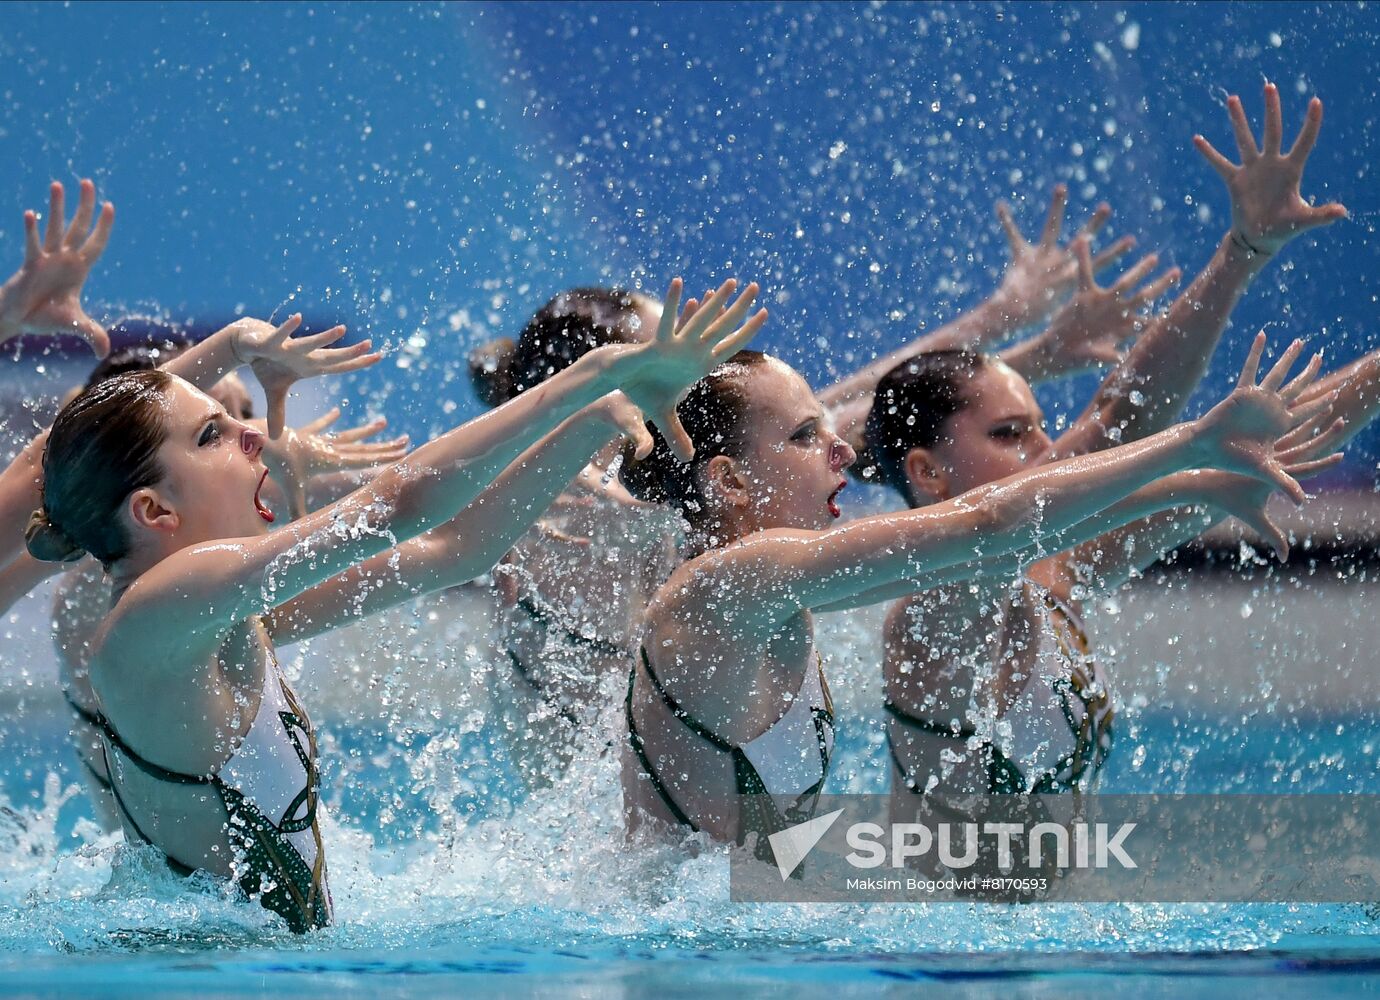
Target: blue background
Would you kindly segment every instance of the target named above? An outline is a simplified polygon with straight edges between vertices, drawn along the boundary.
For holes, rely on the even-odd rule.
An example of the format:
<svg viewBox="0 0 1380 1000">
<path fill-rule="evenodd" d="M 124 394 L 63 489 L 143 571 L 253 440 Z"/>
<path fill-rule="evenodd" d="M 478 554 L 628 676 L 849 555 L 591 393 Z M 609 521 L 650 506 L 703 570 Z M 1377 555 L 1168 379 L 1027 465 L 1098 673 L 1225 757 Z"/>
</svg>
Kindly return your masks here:
<svg viewBox="0 0 1380 1000">
<path fill-rule="evenodd" d="M 1326 343 L 1334 364 L 1376 345 L 1375 67 L 1379 21 L 1373 5 L 900 5 L 675 3 L 474 5 L 6 5 L 0 8 L 0 241 L 19 262 L 22 208 L 41 206 L 47 181 L 90 175 L 119 208 L 115 239 L 87 289 L 98 318 L 148 310 L 181 319 L 300 308 L 319 320 L 339 319 L 394 350 L 380 367 L 349 384 L 417 436 L 476 413 L 463 356 L 478 341 L 518 330 L 529 314 L 560 287 L 596 281 L 641 284 L 655 291 L 680 272 L 696 287 L 730 273 L 762 281 L 775 316 L 760 341 L 819 383 L 976 303 L 994 287 L 1007 256 L 991 203 L 1009 198 L 1027 232 L 1038 229 L 1054 181 L 1070 182 L 1072 225 L 1103 198 L 1116 208 L 1112 231 L 1130 233 L 1193 276 L 1228 225 L 1226 190 L 1189 144 L 1196 131 L 1235 155 L 1222 101 L 1238 91 L 1258 124 L 1264 79 L 1280 83 L 1289 142 L 1313 93 L 1325 98 L 1327 120 L 1305 178 L 1305 194 L 1347 203 L 1352 219 L 1297 241 L 1259 280 L 1239 309 L 1198 403 L 1218 395 L 1257 326 Z M 1087 379 L 1042 391 L 1050 415 L 1081 404 L 1093 384 Z M 1369 434 L 1352 456 L 1352 475 L 1370 482 L 1377 440 Z"/>
</svg>

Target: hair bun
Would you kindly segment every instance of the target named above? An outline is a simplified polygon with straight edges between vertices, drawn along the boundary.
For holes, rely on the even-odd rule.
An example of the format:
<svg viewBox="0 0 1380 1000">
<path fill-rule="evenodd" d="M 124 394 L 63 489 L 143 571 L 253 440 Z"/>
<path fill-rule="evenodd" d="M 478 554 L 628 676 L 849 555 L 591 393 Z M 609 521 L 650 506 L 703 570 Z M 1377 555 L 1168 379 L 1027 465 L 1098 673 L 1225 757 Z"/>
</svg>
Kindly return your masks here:
<svg viewBox="0 0 1380 1000">
<path fill-rule="evenodd" d="M 26 548 L 32 557 L 42 562 L 70 562 L 78 560 L 85 554 L 85 550 L 78 545 L 60 528 L 51 522 L 45 512 L 40 509 L 32 513 L 25 531 Z"/>
<path fill-rule="evenodd" d="M 515 394 L 510 366 L 518 345 L 510 338 L 504 337 L 493 340 L 474 349 L 468 355 L 471 379 L 476 394 L 485 405 L 492 408 L 507 402 Z"/>
</svg>

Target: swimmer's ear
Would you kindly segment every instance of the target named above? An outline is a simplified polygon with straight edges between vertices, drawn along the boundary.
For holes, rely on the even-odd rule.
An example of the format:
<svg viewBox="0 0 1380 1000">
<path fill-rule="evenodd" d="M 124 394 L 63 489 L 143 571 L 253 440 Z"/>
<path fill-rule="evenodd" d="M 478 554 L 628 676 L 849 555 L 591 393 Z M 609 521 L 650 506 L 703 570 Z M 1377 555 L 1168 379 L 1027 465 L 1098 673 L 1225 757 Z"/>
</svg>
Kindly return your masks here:
<svg viewBox="0 0 1380 1000">
<path fill-rule="evenodd" d="M 912 448 L 906 455 L 904 462 L 904 470 L 908 480 L 912 494 L 919 502 L 930 503 L 942 501 L 949 498 L 949 477 L 947 472 L 927 448 Z"/>
<path fill-rule="evenodd" d="M 156 490 L 149 488 L 145 488 L 134 491 L 129 498 L 127 510 L 135 526 L 166 534 L 176 531 L 180 524 L 180 517 Z"/>
<path fill-rule="evenodd" d="M 728 456 L 720 455 L 711 459 L 706 465 L 705 472 L 708 488 L 706 492 L 717 496 L 727 505 L 745 508 L 751 502 L 746 482 L 741 476 L 736 462 Z"/>
</svg>

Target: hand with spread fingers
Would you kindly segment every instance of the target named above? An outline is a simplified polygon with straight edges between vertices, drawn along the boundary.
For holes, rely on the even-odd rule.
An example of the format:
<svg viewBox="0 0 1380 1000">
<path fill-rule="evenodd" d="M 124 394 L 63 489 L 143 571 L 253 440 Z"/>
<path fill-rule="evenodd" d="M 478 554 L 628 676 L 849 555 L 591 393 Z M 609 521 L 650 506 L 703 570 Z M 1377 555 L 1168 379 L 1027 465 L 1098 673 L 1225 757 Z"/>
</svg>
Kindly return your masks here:
<svg viewBox="0 0 1380 1000">
<path fill-rule="evenodd" d="M 1289 553 L 1289 539 L 1269 515 L 1268 504 L 1277 491 L 1274 485 L 1246 476 L 1208 470 L 1201 473 L 1202 485 L 1209 503 L 1224 515 L 1234 517 L 1268 542 L 1281 562 L 1286 561 Z M 1345 421 L 1339 418 L 1327 423 L 1325 410 L 1294 429 L 1276 443 L 1275 456 L 1285 474 L 1295 480 L 1304 480 L 1340 462 L 1344 455 L 1331 449 L 1339 446 L 1346 430 Z"/>
<path fill-rule="evenodd" d="M 759 287 L 750 283 L 738 297 L 729 304 L 738 283 L 731 278 L 698 303 L 688 319 L 681 316 L 682 280 L 673 280 L 664 302 L 661 321 L 653 339 L 644 343 L 608 345 L 590 353 L 590 357 L 603 356 L 610 364 L 610 373 L 629 400 L 659 426 L 672 451 L 684 462 L 694 455 L 694 447 L 676 415 L 676 405 L 691 385 L 748 343 L 768 317 L 765 308 L 747 317 Z"/>
<path fill-rule="evenodd" d="M 1053 317 L 1045 331 L 1012 348 L 1011 352 L 1038 352 L 1039 359 L 1016 367 L 1025 372 L 1033 371 L 1044 379 L 1069 376 L 1123 361 L 1128 344 L 1148 325 L 1147 308 L 1181 278 L 1180 268 L 1175 267 L 1151 279 L 1159 260 L 1156 254 L 1147 255 L 1105 288 L 1096 284 L 1096 268 L 1086 237 L 1078 237 L 1071 246 L 1078 264 L 1078 291 Z"/>
<path fill-rule="evenodd" d="M 114 219 L 114 206 L 107 201 L 97 216 L 95 185 L 89 180 L 81 180 L 78 210 L 64 230 L 65 195 L 62 183 L 51 184 L 49 213 L 43 238 L 39 238 L 37 213 L 28 210 L 24 216 L 26 246 L 23 266 L 0 289 L 0 342 L 23 333 L 46 335 L 72 334 L 86 340 L 100 359 L 109 354 L 111 344 L 106 329 L 86 314 L 81 301 L 82 286 L 108 243 Z"/>
<path fill-rule="evenodd" d="M 1060 245 L 1060 239 L 1067 200 L 1067 186 L 1059 183 L 1054 190 L 1050 208 L 1040 239 L 1035 244 L 1027 241 L 1015 222 L 1009 205 L 1003 201 L 997 204 L 996 211 L 1008 241 L 1012 258 L 999 286 L 989 300 L 989 305 L 1010 319 L 1013 329 L 1035 324 L 1048 318 L 1078 283 L 1078 267 L 1072 244 Z M 1134 237 L 1124 236 L 1093 258 L 1094 273 L 1099 272 L 1129 251 L 1135 244 Z M 1103 202 L 1074 237 L 1091 240 L 1105 225 L 1111 214 L 1111 207 Z"/>
<path fill-rule="evenodd" d="M 227 328 L 232 337 L 232 351 L 239 362 L 250 366 L 265 392 L 267 403 L 268 434 L 272 440 L 282 434 L 285 424 L 286 400 L 289 389 L 298 380 L 323 375 L 344 373 L 372 366 L 383 356 L 371 350 L 371 341 L 365 340 L 346 348 L 330 348 L 346 333 L 346 327 L 339 325 L 320 333 L 295 338 L 291 335 L 301 325 L 302 315 L 294 314 L 278 326 L 260 320 L 247 318 L 235 322 Z"/>
<path fill-rule="evenodd" d="M 335 472 L 365 470 L 382 466 L 401 459 L 407 452 L 409 440 L 406 435 L 383 441 L 365 441 L 386 427 L 386 419 L 378 418 L 358 427 L 328 434 L 326 430 L 339 419 L 341 412 L 338 407 L 298 429 L 289 428 L 280 437 L 267 441 L 262 457 L 271 476 L 287 496 L 294 521 L 307 513 L 306 487 L 312 477 Z"/>
<path fill-rule="evenodd" d="M 1268 257 L 1296 236 L 1347 216 L 1346 209 L 1337 201 L 1315 206 L 1302 199 L 1300 187 L 1303 170 L 1319 134 L 1323 112 L 1322 101 L 1315 97 L 1310 102 L 1305 120 L 1290 151 L 1282 153 L 1283 122 L 1278 89 L 1273 83 L 1264 86 L 1265 116 L 1261 147 L 1257 147 L 1254 135 L 1238 96 L 1228 98 L 1227 106 L 1241 163 L 1233 164 L 1201 135 L 1194 136 L 1194 145 L 1227 184 L 1232 204 L 1232 239 L 1243 250 Z"/>
<path fill-rule="evenodd" d="M 1316 378 L 1322 361 L 1319 355 L 1297 376 L 1285 385 L 1285 377 L 1303 349 L 1303 341 L 1296 339 L 1259 383 L 1255 382 L 1266 341 L 1263 331 L 1257 335 L 1234 392 L 1194 423 L 1202 466 L 1243 474 L 1271 484 L 1300 504 L 1306 499 L 1303 489 L 1285 467 L 1303 462 L 1312 467 L 1316 446 L 1304 429 L 1315 426 L 1315 419 L 1327 409 L 1331 398 L 1301 399 Z"/>
</svg>

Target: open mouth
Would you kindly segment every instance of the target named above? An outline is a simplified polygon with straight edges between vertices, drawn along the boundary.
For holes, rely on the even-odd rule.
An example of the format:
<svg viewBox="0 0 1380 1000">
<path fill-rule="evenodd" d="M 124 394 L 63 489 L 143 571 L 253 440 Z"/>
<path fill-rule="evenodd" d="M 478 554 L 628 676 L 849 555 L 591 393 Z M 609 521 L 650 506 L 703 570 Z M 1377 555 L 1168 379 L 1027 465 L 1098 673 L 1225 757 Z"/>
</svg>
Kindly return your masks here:
<svg viewBox="0 0 1380 1000">
<path fill-rule="evenodd" d="M 261 518 L 268 523 L 274 523 L 276 520 L 276 516 L 263 502 L 260 495 L 268 476 L 268 471 L 265 470 L 256 489 L 254 496 L 254 503 L 256 510 Z"/>
<path fill-rule="evenodd" d="M 838 504 L 837 499 L 839 495 L 847 485 L 847 480 L 841 480 L 838 486 L 830 495 L 827 502 L 828 509 L 831 515 L 835 518 L 841 517 L 841 509 Z"/>
</svg>

